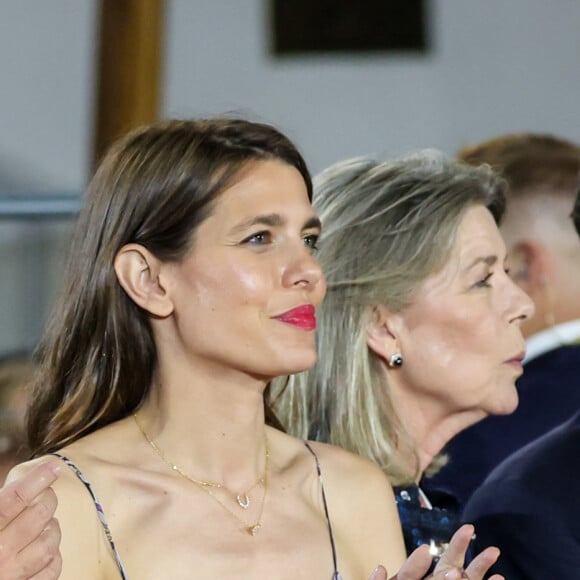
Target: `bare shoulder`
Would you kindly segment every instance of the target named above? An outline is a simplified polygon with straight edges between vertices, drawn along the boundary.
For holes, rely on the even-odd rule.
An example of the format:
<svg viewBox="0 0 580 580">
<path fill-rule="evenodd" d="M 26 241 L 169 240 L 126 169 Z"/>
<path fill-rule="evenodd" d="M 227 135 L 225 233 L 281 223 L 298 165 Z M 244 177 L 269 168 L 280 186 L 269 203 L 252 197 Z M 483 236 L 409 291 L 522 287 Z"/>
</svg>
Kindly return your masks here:
<svg viewBox="0 0 580 580">
<path fill-rule="evenodd" d="M 335 446 L 317 442 L 308 442 L 318 458 L 323 476 L 325 491 L 333 521 L 333 526 L 346 540 L 367 567 L 372 566 L 368 572 L 380 563 L 386 566 L 389 571 L 396 572 L 405 560 L 405 551 L 401 528 L 392 487 L 386 475 L 372 462 Z"/>
<path fill-rule="evenodd" d="M 56 515 L 61 523 L 66 523 L 70 510 L 72 513 L 72 505 L 77 513 L 82 512 L 87 502 L 86 493 L 72 471 L 64 466 L 63 461 L 53 455 L 46 455 L 20 464 L 14 467 L 9 473 L 6 481 L 9 482 L 21 479 L 30 472 L 38 465 L 48 461 L 59 466 L 60 470 L 58 478 L 51 486 L 57 496 L 58 504 Z M 79 514 L 78 526 L 82 526 L 85 518 L 81 519 Z"/>
<path fill-rule="evenodd" d="M 311 441 L 305 442 L 273 430 L 269 435 L 273 451 L 272 456 L 278 460 L 284 456 L 282 474 L 285 482 L 296 489 L 303 489 L 316 506 L 323 519 L 327 510 L 339 559 L 339 569 L 348 569 L 353 577 L 367 578 L 378 564 L 383 564 L 392 572 L 397 571 L 405 560 L 405 551 L 401 528 L 392 487 L 384 473 L 371 461 L 332 445 Z M 317 474 L 316 463 L 319 467 L 321 478 Z M 326 501 L 325 507 L 322 490 Z"/>
<path fill-rule="evenodd" d="M 390 501 L 393 497 L 392 488 L 388 479 L 381 469 L 367 459 L 330 444 L 312 441 L 307 443 L 312 449 L 317 457 L 324 475 L 325 481 L 332 482 L 334 486 L 345 491 L 354 490 L 360 490 L 361 485 L 369 493 L 374 491 L 382 497 Z"/>
<path fill-rule="evenodd" d="M 367 492 L 375 492 L 387 501 L 394 500 L 391 485 L 382 471 L 372 462 L 336 446 L 316 441 L 303 441 L 278 431 L 272 430 L 269 437 L 278 450 L 278 454 L 284 456 L 288 468 L 298 470 L 313 476 L 315 475 L 315 462 L 318 463 L 326 485 L 333 488 L 336 492 L 347 493 L 351 491 L 360 491 L 362 485 Z"/>
<path fill-rule="evenodd" d="M 81 488 L 75 481 L 75 475 L 68 469 L 63 469 L 64 466 L 62 460 L 55 456 L 51 455 L 45 455 L 17 465 L 11 469 L 6 479 L 6 483 L 21 479 L 32 471 L 38 465 L 49 462 L 59 467 L 59 475 L 57 479 L 51 486 L 59 499 L 59 505 L 66 503 L 60 500 L 69 500 L 80 494 Z"/>
</svg>

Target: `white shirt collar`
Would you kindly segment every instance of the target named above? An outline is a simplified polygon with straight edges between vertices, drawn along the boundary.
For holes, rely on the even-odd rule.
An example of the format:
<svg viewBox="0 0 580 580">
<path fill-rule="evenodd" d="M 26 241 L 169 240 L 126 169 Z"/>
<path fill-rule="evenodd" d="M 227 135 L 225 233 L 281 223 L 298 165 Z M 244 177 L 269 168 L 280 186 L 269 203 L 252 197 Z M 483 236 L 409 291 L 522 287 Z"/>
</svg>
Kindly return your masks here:
<svg viewBox="0 0 580 580">
<path fill-rule="evenodd" d="M 580 340 L 580 319 L 575 320 L 553 326 L 531 336 L 526 342 L 526 355 L 523 363 L 525 364 L 545 353 L 558 347 L 574 343 Z"/>
</svg>

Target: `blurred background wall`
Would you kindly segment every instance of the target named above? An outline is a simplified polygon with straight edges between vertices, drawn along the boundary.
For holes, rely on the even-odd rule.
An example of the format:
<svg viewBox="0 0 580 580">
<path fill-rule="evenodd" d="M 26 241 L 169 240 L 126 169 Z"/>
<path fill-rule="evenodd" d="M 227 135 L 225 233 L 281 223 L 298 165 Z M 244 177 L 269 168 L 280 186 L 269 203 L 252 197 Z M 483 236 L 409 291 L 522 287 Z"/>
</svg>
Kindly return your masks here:
<svg viewBox="0 0 580 580">
<path fill-rule="evenodd" d="M 425 0 L 429 49 L 424 53 L 389 53 L 313 55 L 274 57 L 271 51 L 269 0 L 166 0 L 160 117 L 209 115 L 229 111 L 276 124 L 298 142 L 314 172 L 339 159 L 362 154 L 397 155 L 417 148 L 436 147 L 452 154 L 459 146 L 500 133 L 518 131 L 550 132 L 580 142 L 578 107 L 580 100 L 580 3 L 576 0 Z M 91 171 L 94 127 L 96 56 L 99 0 L 0 0 L 0 195 L 35 193 L 81 194 Z M 43 325 L 46 311 L 58 289 L 68 231 L 67 221 L 15 221 L 0 218 L 0 353 L 33 346 Z"/>
</svg>

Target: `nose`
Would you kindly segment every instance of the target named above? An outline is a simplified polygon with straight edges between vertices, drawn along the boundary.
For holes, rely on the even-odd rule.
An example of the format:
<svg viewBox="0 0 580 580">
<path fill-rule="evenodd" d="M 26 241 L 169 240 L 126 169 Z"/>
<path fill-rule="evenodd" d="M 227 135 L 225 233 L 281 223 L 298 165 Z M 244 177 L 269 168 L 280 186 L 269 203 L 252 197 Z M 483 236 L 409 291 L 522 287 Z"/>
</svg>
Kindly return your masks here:
<svg viewBox="0 0 580 580">
<path fill-rule="evenodd" d="M 535 307 L 534 303 L 528 294 L 518 285 L 514 282 L 510 280 L 513 294 L 512 296 L 510 312 L 510 322 L 516 322 L 521 323 L 532 318 L 535 312 Z"/>
<path fill-rule="evenodd" d="M 309 290 L 314 288 L 322 282 L 323 284 L 324 278 L 320 264 L 309 248 L 302 244 L 301 246 L 291 253 L 286 264 L 282 275 L 284 286 L 288 287 L 303 288 Z"/>
</svg>

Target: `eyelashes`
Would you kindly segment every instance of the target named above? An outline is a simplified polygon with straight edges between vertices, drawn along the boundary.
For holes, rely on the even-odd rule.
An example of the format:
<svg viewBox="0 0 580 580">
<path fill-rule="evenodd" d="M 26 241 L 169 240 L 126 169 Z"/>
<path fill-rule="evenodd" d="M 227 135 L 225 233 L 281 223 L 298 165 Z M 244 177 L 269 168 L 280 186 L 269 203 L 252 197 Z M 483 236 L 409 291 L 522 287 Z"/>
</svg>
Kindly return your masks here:
<svg viewBox="0 0 580 580">
<path fill-rule="evenodd" d="M 267 246 L 274 242 L 274 235 L 269 230 L 264 230 L 262 231 L 256 232 L 242 240 L 241 244 L 244 245 L 254 246 L 258 247 Z M 310 251 L 315 252 L 318 248 L 319 234 L 309 234 L 303 237 L 304 245 L 309 248 Z"/>
<path fill-rule="evenodd" d="M 480 288 L 487 288 L 491 287 L 490 281 L 493 275 L 493 272 L 488 272 L 482 279 L 477 282 L 474 286 Z M 504 271 L 507 276 L 511 275 L 510 274 L 510 268 L 504 268 Z"/>
<path fill-rule="evenodd" d="M 310 252 L 316 252 L 319 248 L 319 235 L 315 234 L 310 234 L 305 237 L 304 240 L 305 245 L 312 251 Z"/>
<path fill-rule="evenodd" d="M 484 287 L 491 287 L 490 283 L 489 283 L 494 273 L 490 272 L 484 277 L 475 284 L 475 287 L 481 288 Z"/>
<path fill-rule="evenodd" d="M 242 244 L 253 245 L 264 245 L 272 242 L 272 234 L 267 231 L 261 231 L 253 234 L 242 240 Z"/>
</svg>

